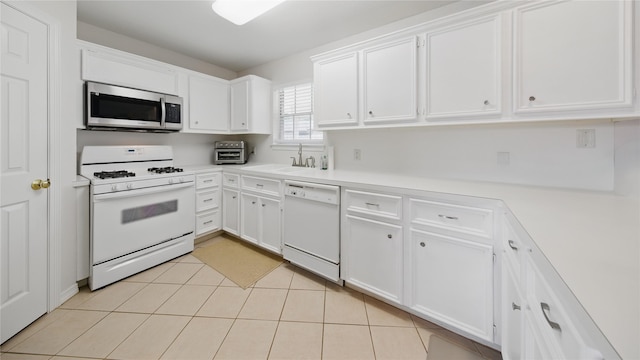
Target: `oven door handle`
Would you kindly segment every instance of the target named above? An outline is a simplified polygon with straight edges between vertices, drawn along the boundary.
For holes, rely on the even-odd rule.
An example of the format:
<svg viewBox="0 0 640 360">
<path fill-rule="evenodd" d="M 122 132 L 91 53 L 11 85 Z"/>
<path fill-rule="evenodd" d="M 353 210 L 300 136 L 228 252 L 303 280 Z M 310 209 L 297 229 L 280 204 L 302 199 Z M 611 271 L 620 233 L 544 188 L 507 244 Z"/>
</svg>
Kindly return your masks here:
<svg viewBox="0 0 640 360">
<path fill-rule="evenodd" d="M 184 188 L 193 187 L 195 183 L 191 182 L 186 183 L 173 185 L 158 186 L 147 188 L 132 190 L 103 194 L 94 195 L 93 198 L 94 202 L 98 202 L 104 200 L 109 200 L 113 199 L 146 195 L 155 193 L 166 192 Z"/>
</svg>

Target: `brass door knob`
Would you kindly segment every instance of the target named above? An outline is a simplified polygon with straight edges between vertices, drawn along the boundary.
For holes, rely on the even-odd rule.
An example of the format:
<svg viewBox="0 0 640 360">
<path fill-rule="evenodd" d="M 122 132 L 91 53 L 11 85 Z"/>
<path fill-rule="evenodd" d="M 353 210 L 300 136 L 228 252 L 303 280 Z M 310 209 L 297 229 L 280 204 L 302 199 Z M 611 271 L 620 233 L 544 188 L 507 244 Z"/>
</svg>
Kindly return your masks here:
<svg viewBox="0 0 640 360">
<path fill-rule="evenodd" d="M 40 190 L 42 186 L 42 180 L 38 179 L 36 180 L 34 180 L 31 184 L 31 188 L 34 190 Z"/>
<path fill-rule="evenodd" d="M 49 179 L 45 180 L 37 179 L 33 181 L 32 180 L 31 187 L 33 190 L 37 190 L 49 188 L 51 184 Z"/>
</svg>

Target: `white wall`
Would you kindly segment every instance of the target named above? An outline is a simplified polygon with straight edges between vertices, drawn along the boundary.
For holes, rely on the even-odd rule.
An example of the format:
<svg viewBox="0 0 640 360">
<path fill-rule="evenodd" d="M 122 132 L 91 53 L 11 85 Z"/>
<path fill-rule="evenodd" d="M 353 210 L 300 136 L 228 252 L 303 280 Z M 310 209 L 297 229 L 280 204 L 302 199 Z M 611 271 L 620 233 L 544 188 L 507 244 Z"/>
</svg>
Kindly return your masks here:
<svg viewBox="0 0 640 360">
<path fill-rule="evenodd" d="M 615 189 L 616 193 L 627 196 L 631 196 L 640 197 L 640 119 L 636 120 L 616 123 L 614 127 L 615 149 Z"/>
<path fill-rule="evenodd" d="M 167 63 L 192 70 L 229 80 L 237 78 L 236 72 L 169 50 L 120 34 L 82 22 L 77 21 L 77 38 L 83 40 L 127 52 Z"/>
<path fill-rule="evenodd" d="M 93 145 L 172 145 L 174 153 L 174 162 L 176 166 L 194 165 L 213 164 L 213 148 L 215 140 L 225 140 L 238 138 L 233 136 L 223 135 L 190 134 L 174 133 L 167 134 L 159 133 L 118 132 L 110 131 L 99 131 L 77 130 L 77 154 L 79 156 L 84 146 Z"/>
<path fill-rule="evenodd" d="M 326 132 L 327 143 L 335 146 L 336 168 L 367 171 L 388 171 L 410 175 L 574 188 L 601 190 L 614 190 L 614 149 L 613 124 L 606 121 L 584 123 L 576 122 L 463 126 L 426 127 L 337 131 Z M 476 2 L 462 2 L 425 13 L 367 32 L 244 71 L 239 75 L 254 74 L 273 80 L 274 86 L 312 79 L 313 69 L 310 56 L 444 16 L 480 4 Z M 271 150 L 272 137 L 268 136 L 254 136 L 250 140 L 256 148 L 256 159 L 262 162 L 289 163 L 289 157 L 297 155 L 295 151 Z M 576 129 L 596 128 L 597 145 L 595 149 L 576 149 Z M 497 152 L 510 152 L 510 166 L 497 166 Z M 354 148 L 362 149 L 362 161 L 353 160 Z"/>
</svg>

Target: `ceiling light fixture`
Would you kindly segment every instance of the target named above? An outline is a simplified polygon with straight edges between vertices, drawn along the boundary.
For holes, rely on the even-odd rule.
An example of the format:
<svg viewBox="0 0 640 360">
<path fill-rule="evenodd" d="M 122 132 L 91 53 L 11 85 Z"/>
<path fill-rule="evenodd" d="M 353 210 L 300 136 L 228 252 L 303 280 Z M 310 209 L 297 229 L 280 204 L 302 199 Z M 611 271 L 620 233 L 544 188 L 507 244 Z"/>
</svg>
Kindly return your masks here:
<svg viewBox="0 0 640 360">
<path fill-rule="evenodd" d="M 212 5 L 213 11 L 227 20 L 237 25 L 242 25 L 265 13 L 286 0 L 215 0 Z"/>
</svg>

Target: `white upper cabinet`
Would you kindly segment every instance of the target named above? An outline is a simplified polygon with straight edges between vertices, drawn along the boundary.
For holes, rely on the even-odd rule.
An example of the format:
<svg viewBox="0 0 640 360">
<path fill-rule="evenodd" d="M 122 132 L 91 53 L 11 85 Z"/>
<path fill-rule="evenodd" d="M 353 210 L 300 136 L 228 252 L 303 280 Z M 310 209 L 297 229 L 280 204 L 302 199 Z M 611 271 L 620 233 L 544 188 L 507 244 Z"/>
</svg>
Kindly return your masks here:
<svg viewBox="0 0 640 360">
<path fill-rule="evenodd" d="M 413 36 L 403 39 L 367 48 L 362 51 L 363 75 L 363 116 L 365 124 L 386 122 L 409 121 L 417 120 L 417 36 Z"/>
<path fill-rule="evenodd" d="M 358 52 L 352 52 L 347 54 L 319 61 L 314 64 L 314 100 L 316 125 L 320 128 L 329 126 L 354 125 L 358 123 L 359 116 L 358 111 Z"/>
<path fill-rule="evenodd" d="M 458 117 L 500 116 L 502 95 L 501 86 L 501 51 L 502 22 L 499 14 L 468 22 L 458 24 L 427 33 L 425 37 L 426 79 L 426 119 L 432 119 Z"/>
<path fill-rule="evenodd" d="M 631 112 L 633 80 L 631 68 L 632 50 L 632 1 L 580 1 L 548 2 L 544 1 L 515 9 L 514 24 L 514 113 L 555 112 L 577 110 L 587 111 L 591 110 L 628 108 Z"/>
<path fill-rule="evenodd" d="M 231 112 L 230 131 L 236 133 L 247 133 L 270 134 L 272 131 L 272 114 L 271 81 L 253 75 L 249 75 L 231 81 Z"/>
<path fill-rule="evenodd" d="M 81 74 L 82 80 L 111 84 L 174 95 L 178 93 L 178 73 L 173 69 L 168 66 L 163 66 L 156 62 L 133 55 L 120 52 L 116 52 L 110 49 L 103 51 L 100 49 L 82 49 L 82 67 Z M 86 46 L 82 42 L 80 46 Z"/>
<path fill-rule="evenodd" d="M 229 82 L 224 80 L 209 76 L 193 74 L 189 76 L 188 91 L 188 125 L 183 130 L 183 132 L 221 133 L 227 133 L 229 129 Z"/>
</svg>

